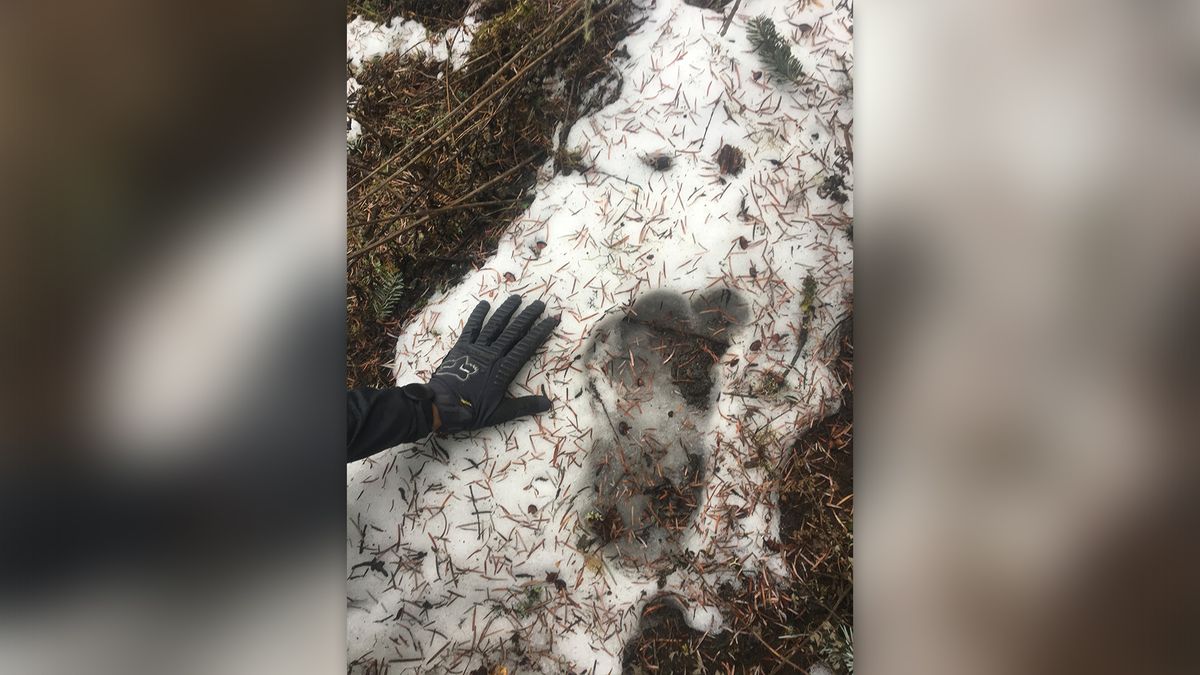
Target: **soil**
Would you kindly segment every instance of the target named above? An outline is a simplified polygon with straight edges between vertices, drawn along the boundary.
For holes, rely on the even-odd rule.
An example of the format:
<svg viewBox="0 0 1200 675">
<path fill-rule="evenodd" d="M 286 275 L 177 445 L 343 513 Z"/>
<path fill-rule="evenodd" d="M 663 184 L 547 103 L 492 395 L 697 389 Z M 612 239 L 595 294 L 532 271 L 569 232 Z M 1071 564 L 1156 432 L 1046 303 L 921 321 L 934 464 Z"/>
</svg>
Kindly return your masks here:
<svg viewBox="0 0 1200 675">
<path fill-rule="evenodd" d="M 709 635 L 686 626 L 678 599 L 664 595 L 649 603 L 640 623 L 640 634 L 627 647 L 622 659 L 627 673 L 799 673 L 821 662 L 837 673 L 852 673 L 853 569 L 853 338 L 848 318 L 834 367 L 844 385 L 840 410 L 822 420 L 795 443 L 776 478 L 780 510 L 780 542 L 767 542 L 767 547 L 780 552 L 793 573 L 789 584 L 767 587 L 760 576 L 742 575 L 742 585 L 724 588 L 729 603 L 721 609 L 729 630 Z"/>
</svg>

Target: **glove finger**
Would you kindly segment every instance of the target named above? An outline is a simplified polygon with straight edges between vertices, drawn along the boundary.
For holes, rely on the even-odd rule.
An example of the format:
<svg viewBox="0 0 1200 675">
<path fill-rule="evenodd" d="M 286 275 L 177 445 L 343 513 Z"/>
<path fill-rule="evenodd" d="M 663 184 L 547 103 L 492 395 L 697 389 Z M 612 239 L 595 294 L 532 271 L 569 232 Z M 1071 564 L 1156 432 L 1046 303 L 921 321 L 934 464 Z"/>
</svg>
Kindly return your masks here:
<svg viewBox="0 0 1200 675">
<path fill-rule="evenodd" d="M 496 348 L 500 354 L 504 354 L 523 337 L 536 320 L 545 309 L 545 305 L 541 300 L 536 300 L 523 310 L 494 342 L 492 346 Z"/>
<path fill-rule="evenodd" d="M 501 424 L 517 418 L 536 414 L 548 411 L 551 407 L 551 401 L 546 397 L 538 395 L 532 395 L 523 397 L 503 399 L 488 420 L 489 425 Z"/>
<path fill-rule="evenodd" d="M 520 305 L 521 299 L 519 295 L 511 295 L 497 309 L 480 334 L 478 342 L 484 345 L 490 345 L 502 331 L 512 315 Z"/>
<path fill-rule="evenodd" d="M 479 335 L 484 320 L 490 308 L 489 303 L 485 301 L 480 301 L 469 316 L 458 341 L 461 344 L 469 344 L 475 342 Z"/>
<path fill-rule="evenodd" d="M 559 323 L 559 317 L 551 317 L 541 321 L 523 338 L 515 345 L 505 358 L 502 367 L 504 374 L 510 378 L 514 377 L 524 364 L 529 360 L 542 344 L 547 340 Z"/>
</svg>

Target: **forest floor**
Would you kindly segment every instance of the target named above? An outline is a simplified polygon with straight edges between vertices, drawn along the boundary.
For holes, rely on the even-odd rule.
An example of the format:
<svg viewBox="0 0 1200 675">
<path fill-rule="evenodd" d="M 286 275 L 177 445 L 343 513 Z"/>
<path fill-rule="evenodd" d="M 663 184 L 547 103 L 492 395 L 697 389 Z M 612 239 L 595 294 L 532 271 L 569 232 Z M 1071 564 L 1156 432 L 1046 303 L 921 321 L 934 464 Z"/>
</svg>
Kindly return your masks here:
<svg viewBox="0 0 1200 675">
<path fill-rule="evenodd" d="M 597 649 L 614 655 L 607 668 L 632 673 L 853 672 L 853 308 L 850 267 L 852 162 L 848 46 L 843 38 L 853 8 L 797 0 L 775 11 L 784 42 L 797 45 L 810 86 L 796 87 L 765 63 L 742 66 L 736 53 L 761 2 L 596 0 L 351 0 L 348 7 L 347 386 L 389 386 L 418 363 L 434 368 L 461 304 L 514 292 L 541 297 L 565 314 L 559 344 L 540 361 L 548 375 L 524 382 L 529 388 L 554 385 L 556 417 L 527 438 L 487 437 L 482 457 L 465 454 L 481 442 L 436 441 L 351 469 L 349 481 L 350 669 L 359 672 L 559 672 Z M 605 341 L 598 322 L 626 317 L 655 286 L 679 289 L 699 308 L 718 282 L 750 307 L 739 337 L 705 364 L 699 402 L 676 399 L 670 407 L 713 420 L 679 432 L 679 440 L 704 447 L 702 465 L 705 492 L 684 505 L 693 534 L 667 533 L 674 548 L 640 572 L 575 502 L 603 489 L 593 467 L 607 450 L 590 437 L 596 410 L 613 410 L 644 385 L 611 375 L 613 363 L 586 351 Z M 651 438 L 673 412 L 647 398 L 649 413 L 626 411 L 619 428 Z M 701 50 L 713 51 L 696 82 L 717 82 L 726 93 L 699 89 L 670 68 L 684 68 Z M 604 133 L 606 122 L 628 128 L 629 148 Z M 443 537 L 446 530 L 474 530 L 482 544 Z M 623 62 L 652 60 L 658 82 Z M 661 373 L 683 391 L 679 360 Z M 555 495 L 526 505 L 547 478 Z M 607 377 L 616 402 L 598 392 L 592 380 Z M 580 372 L 594 392 L 577 401 Z M 479 580 L 479 597 L 459 586 L 463 579 Z M 630 94 L 630 77 L 639 78 L 644 100 Z M 720 439 L 731 430 L 739 436 L 728 449 Z M 613 104 L 621 110 L 607 118 L 595 114 Z M 558 221 L 569 211 L 577 231 Z M 695 131 L 696 146 L 676 142 Z M 515 473 L 498 456 L 525 466 Z M 488 631 L 501 618 L 508 632 Z M 629 42 L 645 25 L 651 35 Z M 587 125 L 583 142 L 572 128 Z"/>
</svg>

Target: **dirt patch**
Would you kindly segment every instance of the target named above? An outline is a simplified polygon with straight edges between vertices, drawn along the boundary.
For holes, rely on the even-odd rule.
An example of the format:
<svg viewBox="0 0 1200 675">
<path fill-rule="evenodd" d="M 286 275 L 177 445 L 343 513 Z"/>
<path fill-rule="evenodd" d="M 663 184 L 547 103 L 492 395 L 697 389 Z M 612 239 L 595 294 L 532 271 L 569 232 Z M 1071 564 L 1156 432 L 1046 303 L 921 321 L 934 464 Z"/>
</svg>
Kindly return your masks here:
<svg viewBox="0 0 1200 675">
<path fill-rule="evenodd" d="M 720 595 L 728 600 L 721 609 L 729 630 L 707 635 L 686 626 L 678 600 L 665 595 L 649 603 L 642 617 L 639 636 L 629 643 L 623 655 L 626 673 L 719 673 L 734 672 L 797 673 L 823 662 L 838 673 L 853 673 L 853 481 L 852 443 L 853 431 L 853 337 L 847 317 L 833 366 L 842 387 L 842 404 L 838 412 L 821 420 L 795 444 L 771 476 L 778 494 L 781 516 L 780 541 L 767 541 L 767 547 L 781 554 L 792 573 L 787 583 L 777 584 L 757 575 L 742 575 L 740 585 L 726 585 Z"/>
<path fill-rule="evenodd" d="M 763 672 L 770 672 L 772 655 L 760 641 L 749 635 L 733 636 L 728 634 L 708 635 L 687 626 L 679 602 L 669 596 L 659 596 L 647 604 L 639 623 L 639 635 L 627 644 L 622 656 L 623 670 L 632 675 L 645 675 L 651 673 L 700 673 L 751 672 L 749 668 L 756 664 L 768 668 Z M 780 672 L 797 672 L 793 669 Z M 726 666 L 735 666 L 732 671 Z"/>
<path fill-rule="evenodd" d="M 726 143 L 719 150 L 716 156 L 717 163 L 722 174 L 730 174 L 736 176 L 742 171 L 745 165 L 744 155 L 739 149 Z"/>
<path fill-rule="evenodd" d="M 348 154 L 347 273 L 347 386 L 388 386 L 392 383 L 391 362 L 397 333 L 434 291 L 487 260 L 505 227 L 527 207 L 538 168 L 550 154 L 555 126 L 567 129 L 580 116 L 604 104 L 620 87 L 612 66 L 615 44 L 627 33 L 628 0 L 596 4 L 588 0 L 494 0 L 485 4 L 487 20 L 478 25 L 464 69 L 454 71 L 447 63 L 421 62 L 395 55 L 369 62 L 355 77 L 360 84 L 351 113 L 362 128 L 362 136 Z M 466 10 L 458 2 L 378 1 L 354 3 L 350 12 L 401 15 L 422 20 L 433 31 L 459 21 Z"/>
<path fill-rule="evenodd" d="M 707 409 L 714 384 L 713 367 L 729 348 L 729 329 L 747 318 L 746 302 L 728 288 L 697 295 L 690 307 L 682 297 L 678 298 L 680 304 L 673 306 L 663 300 L 663 292 L 647 294 L 634 305 L 624 320 L 625 332 L 635 334 L 643 328 L 648 329 L 644 346 L 651 354 L 648 360 L 661 360 L 670 366 L 670 378 L 686 402 L 697 409 Z M 623 366 L 624 358 L 615 361 L 612 365 Z M 610 377 L 617 378 L 616 372 L 610 372 Z"/>
<path fill-rule="evenodd" d="M 705 460 L 696 425 L 675 416 L 676 412 L 708 407 L 714 386 L 713 371 L 716 360 L 729 348 L 730 328 L 746 320 L 748 309 L 740 294 L 720 288 L 698 294 L 692 301 L 674 290 L 660 289 L 643 294 L 623 314 L 614 313 L 598 327 L 586 352 L 585 369 L 596 377 L 589 385 L 596 407 L 604 419 L 591 450 L 594 498 L 582 517 L 588 531 L 579 542 L 582 548 L 605 547 L 618 564 L 663 570 L 673 566 L 680 552 L 679 537 L 695 515 L 705 478 Z M 607 404 L 599 386 L 611 391 L 615 400 Z"/>
<path fill-rule="evenodd" d="M 395 17 L 419 21 L 431 30 L 440 30 L 463 19 L 472 0 L 355 0 L 347 4 L 347 20 L 359 15 L 378 23 L 385 23 Z"/>
</svg>

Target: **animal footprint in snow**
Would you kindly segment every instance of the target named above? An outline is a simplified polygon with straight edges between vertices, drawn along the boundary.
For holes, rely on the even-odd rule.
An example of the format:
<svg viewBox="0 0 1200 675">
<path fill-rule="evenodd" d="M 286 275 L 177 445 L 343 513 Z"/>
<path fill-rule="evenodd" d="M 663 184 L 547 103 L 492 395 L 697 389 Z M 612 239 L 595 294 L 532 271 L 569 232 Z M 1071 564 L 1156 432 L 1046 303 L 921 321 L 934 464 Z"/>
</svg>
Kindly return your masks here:
<svg viewBox="0 0 1200 675">
<path fill-rule="evenodd" d="M 695 515 L 705 476 L 706 443 L 703 428 L 714 394 L 714 366 L 729 347 L 731 330 L 748 319 L 748 307 L 739 295 L 725 288 L 697 294 L 691 302 L 675 291 L 659 290 L 643 294 L 627 312 L 606 318 L 596 329 L 585 354 L 589 382 L 599 420 L 591 456 L 594 479 L 591 504 L 582 514 L 592 542 L 604 547 L 625 565 L 661 567 L 679 550 L 682 532 Z"/>
</svg>

